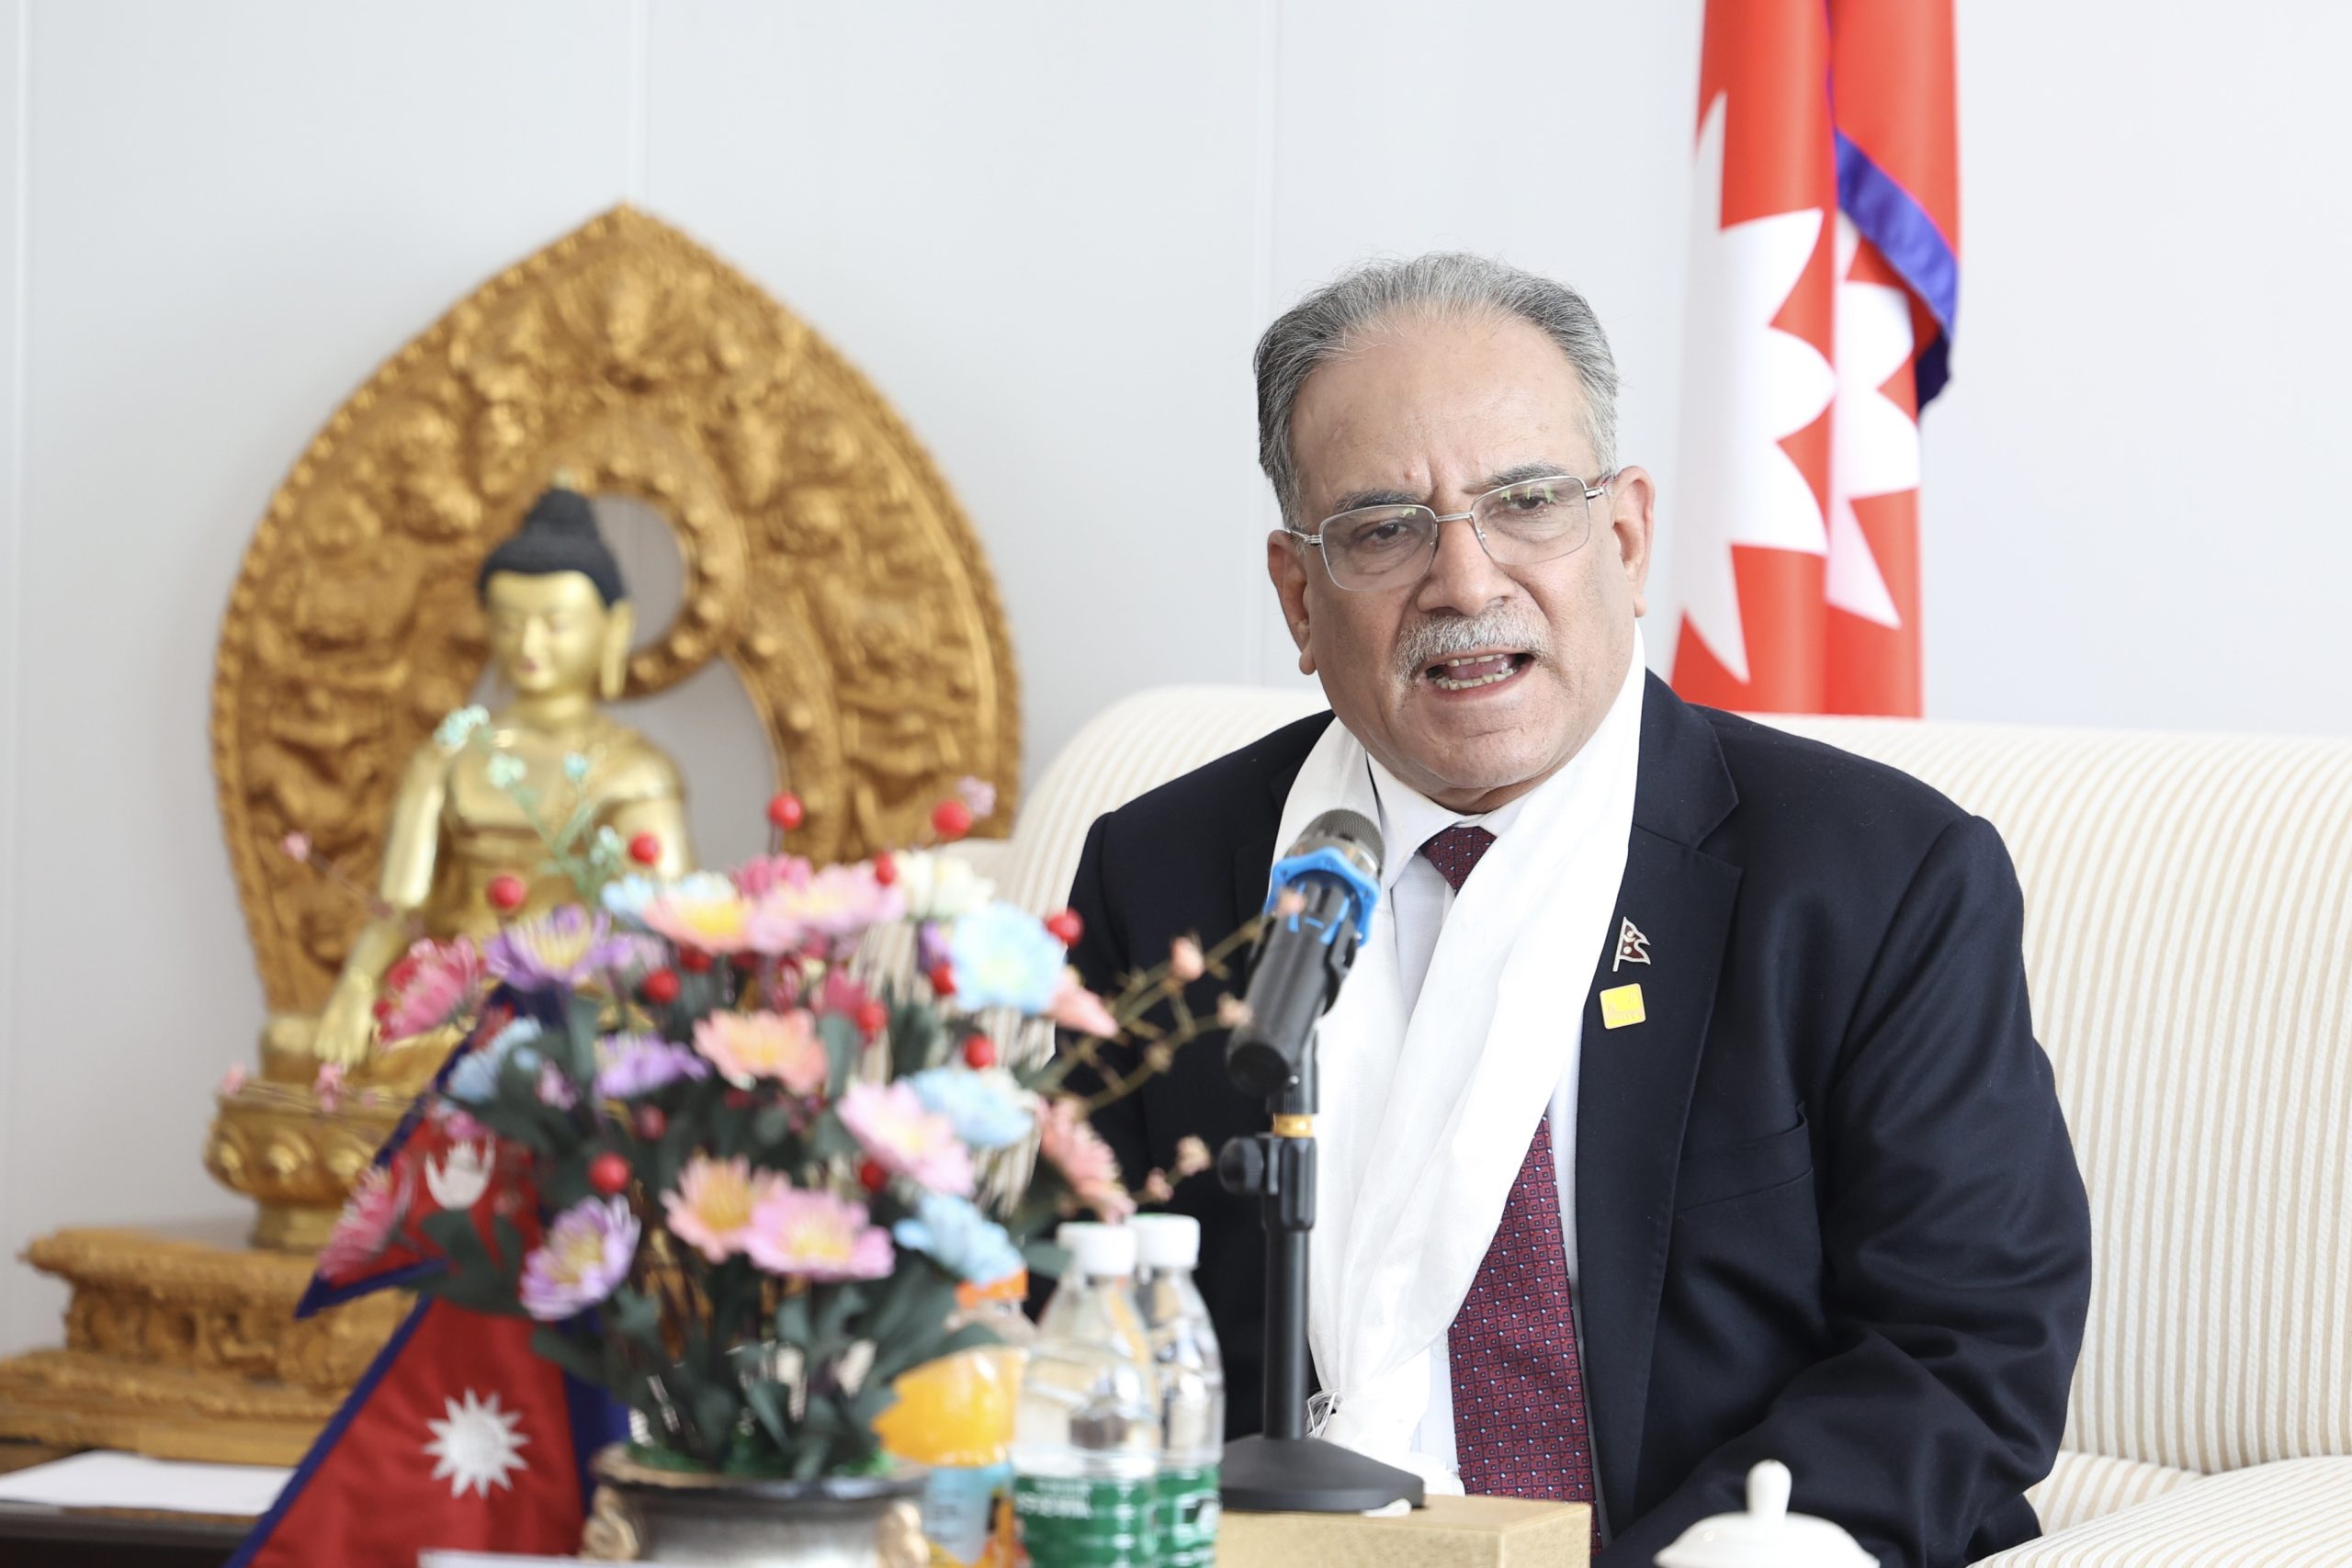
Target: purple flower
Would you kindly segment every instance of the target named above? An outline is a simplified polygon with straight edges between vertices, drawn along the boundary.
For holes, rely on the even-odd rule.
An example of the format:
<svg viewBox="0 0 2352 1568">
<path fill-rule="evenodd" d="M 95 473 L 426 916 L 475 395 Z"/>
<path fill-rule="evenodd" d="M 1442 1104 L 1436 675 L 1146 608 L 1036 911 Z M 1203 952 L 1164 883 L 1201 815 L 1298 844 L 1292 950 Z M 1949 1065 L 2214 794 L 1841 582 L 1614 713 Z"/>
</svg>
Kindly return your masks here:
<svg viewBox="0 0 2352 1568">
<path fill-rule="evenodd" d="M 558 1215 L 540 1246 L 527 1257 L 521 1275 L 519 1295 L 526 1312 L 543 1322 L 570 1318 L 606 1299 L 629 1272 L 640 1235 L 639 1220 L 620 1198 L 589 1198 Z"/>
<path fill-rule="evenodd" d="M 710 1065 L 690 1049 L 649 1034 L 609 1035 L 599 1041 L 596 1050 L 598 1067 L 594 1082 L 595 1095 L 601 1100 L 627 1100 L 646 1094 L 684 1078 L 703 1078 L 710 1076 Z"/>
<path fill-rule="evenodd" d="M 601 913 L 592 918 L 577 905 L 564 905 L 538 918 L 511 922 L 488 942 L 483 953 L 484 964 L 492 974 L 526 992 L 577 989 L 598 972 L 625 961 L 632 953 L 632 943 L 612 937 L 608 918 Z"/>
</svg>

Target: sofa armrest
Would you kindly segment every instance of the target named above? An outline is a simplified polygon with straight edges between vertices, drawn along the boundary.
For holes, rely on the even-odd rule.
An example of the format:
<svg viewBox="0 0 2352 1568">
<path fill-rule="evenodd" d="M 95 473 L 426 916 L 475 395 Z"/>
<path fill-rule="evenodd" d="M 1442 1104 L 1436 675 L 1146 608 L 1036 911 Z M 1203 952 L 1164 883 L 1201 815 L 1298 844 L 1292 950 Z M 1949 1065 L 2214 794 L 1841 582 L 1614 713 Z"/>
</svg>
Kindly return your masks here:
<svg viewBox="0 0 2352 1568">
<path fill-rule="evenodd" d="M 2262 1568 L 2342 1568 L 2352 1562 L 2352 1455 L 2280 1461 L 2199 1479 L 2154 1498 L 1984 1559 L 1973 1568 L 2208 1568 L 2225 1563 L 2260 1564 Z"/>
</svg>

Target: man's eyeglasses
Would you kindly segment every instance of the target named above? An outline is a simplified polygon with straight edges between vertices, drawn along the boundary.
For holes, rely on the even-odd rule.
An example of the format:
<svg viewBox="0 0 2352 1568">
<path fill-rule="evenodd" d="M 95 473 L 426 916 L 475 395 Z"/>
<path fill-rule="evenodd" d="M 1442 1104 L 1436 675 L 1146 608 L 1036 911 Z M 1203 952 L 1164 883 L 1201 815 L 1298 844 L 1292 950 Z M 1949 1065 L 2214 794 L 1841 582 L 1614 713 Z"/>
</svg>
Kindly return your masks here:
<svg viewBox="0 0 2352 1568">
<path fill-rule="evenodd" d="M 1301 543 L 1318 547 L 1333 583 L 1346 591 L 1375 591 L 1410 585 L 1424 577 L 1434 560 L 1442 524 L 1466 520 L 1491 559 L 1502 566 L 1531 566 L 1563 557 L 1581 547 L 1590 535 L 1591 502 L 1603 498 L 1611 474 L 1592 486 L 1574 476 L 1559 475 L 1523 480 L 1482 494 L 1462 513 L 1440 514 L 1423 504 L 1385 504 L 1356 508 L 1327 518 L 1314 533 L 1292 533 Z"/>
</svg>

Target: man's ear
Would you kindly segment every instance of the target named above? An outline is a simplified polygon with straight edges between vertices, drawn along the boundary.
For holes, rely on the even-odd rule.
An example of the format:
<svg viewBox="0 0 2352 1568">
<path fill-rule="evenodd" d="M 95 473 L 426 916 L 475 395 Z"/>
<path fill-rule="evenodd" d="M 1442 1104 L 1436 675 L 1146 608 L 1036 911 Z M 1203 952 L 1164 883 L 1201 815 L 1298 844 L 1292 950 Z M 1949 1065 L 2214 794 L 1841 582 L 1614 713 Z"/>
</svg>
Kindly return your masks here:
<svg viewBox="0 0 2352 1568">
<path fill-rule="evenodd" d="M 1636 617 L 1646 615 L 1645 587 L 1653 544 L 1656 488 L 1651 477 L 1640 467 L 1626 467 L 1609 482 L 1604 522 L 1609 532 L 1603 536 L 1612 545 L 1630 587 Z"/>
<path fill-rule="evenodd" d="M 634 609 L 630 602 L 624 600 L 610 607 L 607 612 L 604 642 L 600 650 L 599 688 L 601 696 L 607 702 L 617 699 L 624 691 L 627 661 L 635 629 Z"/>
<path fill-rule="evenodd" d="M 1285 623 L 1299 651 L 1299 668 L 1302 674 L 1314 674 L 1316 666 L 1311 642 L 1311 622 L 1306 596 L 1310 567 L 1306 547 L 1298 543 L 1295 536 L 1280 529 L 1270 532 L 1267 542 L 1267 564 L 1269 576 L 1277 593 Z"/>
</svg>

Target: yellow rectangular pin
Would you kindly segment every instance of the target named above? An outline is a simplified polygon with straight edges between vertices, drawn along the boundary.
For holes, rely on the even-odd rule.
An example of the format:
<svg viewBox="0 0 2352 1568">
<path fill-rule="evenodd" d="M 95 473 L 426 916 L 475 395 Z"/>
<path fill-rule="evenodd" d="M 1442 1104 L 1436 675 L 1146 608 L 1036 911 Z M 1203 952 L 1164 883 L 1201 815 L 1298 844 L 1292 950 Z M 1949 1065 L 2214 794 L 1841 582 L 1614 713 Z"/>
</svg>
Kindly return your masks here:
<svg viewBox="0 0 2352 1568">
<path fill-rule="evenodd" d="M 1604 1028 L 1611 1030 L 1644 1022 L 1646 1015 L 1641 985 L 1635 983 L 1603 990 L 1598 995 Z"/>
</svg>

